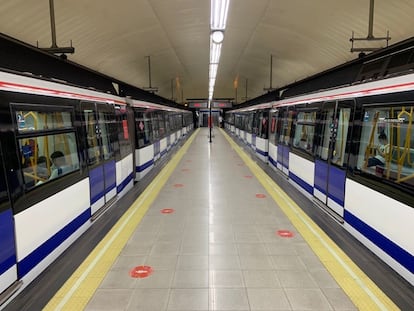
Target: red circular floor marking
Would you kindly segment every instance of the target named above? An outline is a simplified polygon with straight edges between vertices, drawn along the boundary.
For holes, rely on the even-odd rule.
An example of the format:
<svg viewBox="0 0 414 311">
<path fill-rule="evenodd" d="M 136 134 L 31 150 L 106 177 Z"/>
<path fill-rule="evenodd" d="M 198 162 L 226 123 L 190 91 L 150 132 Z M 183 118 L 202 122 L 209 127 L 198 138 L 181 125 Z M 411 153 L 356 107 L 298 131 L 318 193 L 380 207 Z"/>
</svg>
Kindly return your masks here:
<svg viewBox="0 0 414 311">
<path fill-rule="evenodd" d="M 180 188 L 185 186 L 182 184 L 174 184 L 175 189 L 176 188 Z"/>
<path fill-rule="evenodd" d="M 278 230 L 277 233 L 279 236 L 284 237 L 293 237 L 293 233 L 291 231 L 287 230 Z"/>
<path fill-rule="evenodd" d="M 161 210 L 161 213 L 166 214 L 170 214 L 174 212 L 175 210 L 171 208 L 165 208 Z"/>
<path fill-rule="evenodd" d="M 191 170 L 187 168 L 185 168 L 181 170 L 184 172 L 187 172 Z"/>
<path fill-rule="evenodd" d="M 254 177 L 250 175 L 249 175 L 245 175 L 244 177 L 248 179 L 250 179 Z"/>
<path fill-rule="evenodd" d="M 130 272 L 130 276 L 134 278 L 144 278 L 149 276 L 153 271 L 152 267 L 148 266 L 136 266 L 138 267 L 134 267 Z"/>
<path fill-rule="evenodd" d="M 256 193 L 256 198 L 266 198 L 266 195 L 264 194 L 259 194 L 261 193 L 257 194 Z"/>
</svg>

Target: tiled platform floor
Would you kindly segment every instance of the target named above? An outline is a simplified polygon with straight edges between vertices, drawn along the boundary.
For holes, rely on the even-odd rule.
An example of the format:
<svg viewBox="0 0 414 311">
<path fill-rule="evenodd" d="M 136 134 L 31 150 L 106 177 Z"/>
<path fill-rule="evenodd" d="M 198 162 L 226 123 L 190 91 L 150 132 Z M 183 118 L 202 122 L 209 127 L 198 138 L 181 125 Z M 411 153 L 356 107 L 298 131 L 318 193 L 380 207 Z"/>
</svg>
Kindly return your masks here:
<svg viewBox="0 0 414 311">
<path fill-rule="evenodd" d="M 353 310 L 357 309 L 325 268 L 317 257 L 276 204 L 234 151 L 220 132 L 216 130 L 213 142 L 208 144 L 207 129 L 202 129 L 150 208 L 87 306 L 86 310 L 181 310 L 269 310 Z M 139 265 L 151 266 L 154 272 L 146 278 L 134 278 L 130 276 L 130 270 Z M 290 230 L 294 237 L 281 237 L 275 233 L 279 230 Z M 161 214 L 163 208 L 173 208 L 175 213 Z"/>
</svg>

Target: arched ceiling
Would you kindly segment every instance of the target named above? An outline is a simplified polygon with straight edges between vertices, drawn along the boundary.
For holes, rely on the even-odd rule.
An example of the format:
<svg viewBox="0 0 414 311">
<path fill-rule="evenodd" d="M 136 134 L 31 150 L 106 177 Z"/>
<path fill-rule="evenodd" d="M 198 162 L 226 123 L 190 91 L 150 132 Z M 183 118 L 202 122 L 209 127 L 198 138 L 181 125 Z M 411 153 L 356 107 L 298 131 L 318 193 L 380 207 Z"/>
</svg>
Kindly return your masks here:
<svg viewBox="0 0 414 311">
<path fill-rule="evenodd" d="M 60 48 L 70 46 L 71 39 L 76 53 L 67 55 L 70 60 L 139 87 L 149 87 L 147 55 L 151 57 L 151 86 L 158 87 L 158 95 L 181 102 L 194 98 L 208 98 L 208 83 L 210 0 L 126 0 L 117 2 L 106 0 L 54 0 L 57 44 Z M 270 85 L 270 55 L 273 55 L 273 70 L 272 87 L 280 87 L 355 58 L 358 53 L 350 53 L 351 44 L 349 40 L 354 30 L 355 37 L 366 37 L 368 33 L 369 0 L 334 1 L 330 0 L 230 0 L 229 12 L 214 94 L 214 98 L 235 98 L 237 89 L 237 102 L 263 94 Z M 49 0 L 1 0 L 0 5 L 0 32 L 35 46 L 51 47 Z M 414 0 L 375 0 L 373 32 L 375 37 L 385 37 L 389 30 L 392 44 L 414 36 Z M 363 46 L 384 47 L 386 41 L 373 41 L 368 43 L 356 42 L 357 47 Z"/>
</svg>

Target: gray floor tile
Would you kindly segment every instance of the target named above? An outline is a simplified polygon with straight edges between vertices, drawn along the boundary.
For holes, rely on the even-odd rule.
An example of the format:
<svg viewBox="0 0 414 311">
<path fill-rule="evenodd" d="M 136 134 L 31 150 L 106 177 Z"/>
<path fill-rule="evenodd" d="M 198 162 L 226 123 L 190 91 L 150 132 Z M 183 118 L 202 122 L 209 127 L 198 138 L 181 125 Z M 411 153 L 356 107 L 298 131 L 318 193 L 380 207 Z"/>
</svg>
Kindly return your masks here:
<svg viewBox="0 0 414 311">
<path fill-rule="evenodd" d="M 236 244 L 232 243 L 211 243 L 213 244 L 209 244 L 209 254 L 212 255 L 236 255 L 238 254 L 238 250 L 237 249 Z"/>
<path fill-rule="evenodd" d="M 168 302 L 169 294 L 170 289 L 135 289 L 132 294 L 132 297 L 126 310 L 129 311 L 153 311 L 166 310 Z"/>
<path fill-rule="evenodd" d="M 338 288 L 323 288 L 322 291 L 324 293 L 334 310 L 357 310 L 357 308 L 350 299 L 344 292 L 342 289 Z"/>
<path fill-rule="evenodd" d="M 192 255 L 180 255 L 178 258 L 177 270 L 207 270 L 208 268 L 208 256 Z"/>
<path fill-rule="evenodd" d="M 209 310 L 235 310 L 239 311 L 250 310 L 249 303 L 247 298 L 246 289 L 235 289 L 217 288 L 215 289 L 210 289 Z"/>
<path fill-rule="evenodd" d="M 318 286 L 317 285 L 309 273 L 305 270 L 277 270 L 277 275 L 281 283 L 282 287 L 289 288 L 315 288 Z"/>
<path fill-rule="evenodd" d="M 168 305 L 167 310 L 178 310 L 182 311 L 193 310 L 208 310 L 208 302 L 209 298 L 208 289 L 171 289 L 169 301 Z"/>
<path fill-rule="evenodd" d="M 174 279 L 172 284 L 172 288 L 208 288 L 209 284 L 208 279 L 209 279 L 207 270 L 176 270 L 175 273 Z"/>
<path fill-rule="evenodd" d="M 333 310 L 332 306 L 331 306 L 326 298 L 323 294 L 320 289 L 299 289 L 289 288 L 284 290 L 285 291 L 293 310 L 316 310 L 320 311 L 325 310 Z"/>
<path fill-rule="evenodd" d="M 242 272 L 239 270 L 210 270 L 209 279 L 209 284 L 210 288 L 235 288 L 244 287 L 244 281 Z"/>
<path fill-rule="evenodd" d="M 245 284 L 247 288 L 280 288 L 281 286 L 280 282 L 277 277 L 276 272 L 272 270 L 244 270 L 243 273 Z"/>
<path fill-rule="evenodd" d="M 143 265 L 146 261 L 146 256 L 123 256 L 122 253 L 121 254 L 117 259 L 113 265 L 112 264 L 111 270 L 124 270 L 128 271 L 133 268 L 137 266 Z"/>
<path fill-rule="evenodd" d="M 244 243 L 240 244 L 240 242 L 237 246 L 239 255 L 267 255 L 267 250 L 264 245 L 265 244 L 255 243 Z"/>
<path fill-rule="evenodd" d="M 260 289 L 256 288 L 254 289 L 247 289 L 248 297 L 251 309 L 258 310 L 290 310 L 290 304 L 287 298 L 283 289 L 270 289 L 262 288 Z"/>
<path fill-rule="evenodd" d="M 134 267 L 131 267 L 131 269 L 119 270 L 120 269 L 112 270 L 108 271 L 108 272 L 100 285 L 100 288 L 105 289 L 131 289 L 135 287 L 138 281 L 139 280 L 130 276 L 129 271 Z"/>
<path fill-rule="evenodd" d="M 145 265 L 151 266 L 152 267 L 154 271 L 159 270 L 174 270 L 176 267 L 178 259 L 178 255 L 167 255 L 161 256 L 155 255 L 157 256 L 148 256 L 146 260 Z"/>
<path fill-rule="evenodd" d="M 240 268 L 240 263 L 239 258 L 238 256 L 228 255 L 214 255 L 209 257 L 209 269 L 212 270 L 239 270 Z"/>
<path fill-rule="evenodd" d="M 339 285 L 327 270 L 323 268 L 324 269 L 313 270 L 309 271 L 312 277 L 321 289 L 322 288 L 339 288 Z"/>
<path fill-rule="evenodd" d="M 258 256 L 254 256 L 240 255 L 240 261 L 241 269 L 246 270 L 270 270 L 274 268 L 272 261 L 270 256 L 264 255 Z"/>
<path fill-rule="evenodd" d="M 278 270 L 305 270 L 306 268 L 304 264 L 299 256 L 288 256 L 276 255 L 278 256 L 273 256 L 271 257 L 275 268 Z"/>
<path fill-rule="evenodd" d="M 94 295 L 87 305 L 85 310 L 89 311 L 112 310 L 110 311 L 124 310 L 126 309 L 131 298 L 133 293 L 133 289 L 97 289 Z"/>
<path fill-rule="evenodd" d="M 152 274 L 145 278 L 139 279 L 136 284 L 136 288 L 170 288 L 174 275 L 174 271 L 170 270 L 157 270 L 152 272 Z"/>
</svg>

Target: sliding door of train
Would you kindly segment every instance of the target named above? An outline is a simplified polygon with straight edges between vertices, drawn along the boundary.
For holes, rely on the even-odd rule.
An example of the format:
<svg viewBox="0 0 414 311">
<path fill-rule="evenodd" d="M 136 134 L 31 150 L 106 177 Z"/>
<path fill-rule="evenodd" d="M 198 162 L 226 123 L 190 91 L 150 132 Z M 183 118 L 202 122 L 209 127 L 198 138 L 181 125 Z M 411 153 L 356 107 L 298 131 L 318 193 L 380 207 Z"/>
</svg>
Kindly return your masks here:
<svg viewBox="0 0 414 311">
<path fill-rule="evenodd" d="M 94 103 L 89 103 L 83 102 L 81 107 L 82 111 L 83 119 L 87 137 L 86 147 L 87 151 L 87 160 L 89 171 L 90 194 L 91 214 L 92 216 L 102 207 L 109 203 L 116 195 L 116 165 L 114 147 L 115 139 L 110 136 L 117 135 L 116 123 L 115 116 L 115 111 L 113 106 Z"/>
<path fill-rule="evenodd" d="M 13 214 L 10 203 L 6 181 L 6 179 L 3 162 L 3 155 L 0 146 L 0 248 L 0 297 L 1 299 L 1 294 L 17 280 L 16 254 L 15 239 L 15 235 Z"/>
<path fill-rule="evenodd" d="M 343 217 L 344 211 L 345 183 L 346 176 L 347 158 L 346 145 L 351 131 L 348 131 L 354 109 L 354 100 L 347 100 L 349 101 L 330 102 L 324 104 L 320 116 L 320 121 L 317 127 L 315 168 L 314 189 L 314 196 L 327 206 L 331 210 L 341 217 Z"/>
<path fill-rule="evenodd" d="M 289 106 L 280 111 L 279 114 L 280 130 L 278 147 L 277 148 L 277 166 L 281 171 L 287 175 L 289 175 L 289 158 L 291 139 L 292 132 L 294 132 L 294 125 L 293 121 L 296 115 L 296 111 L 292 110 L 289 110 Z"/>
</svg>

